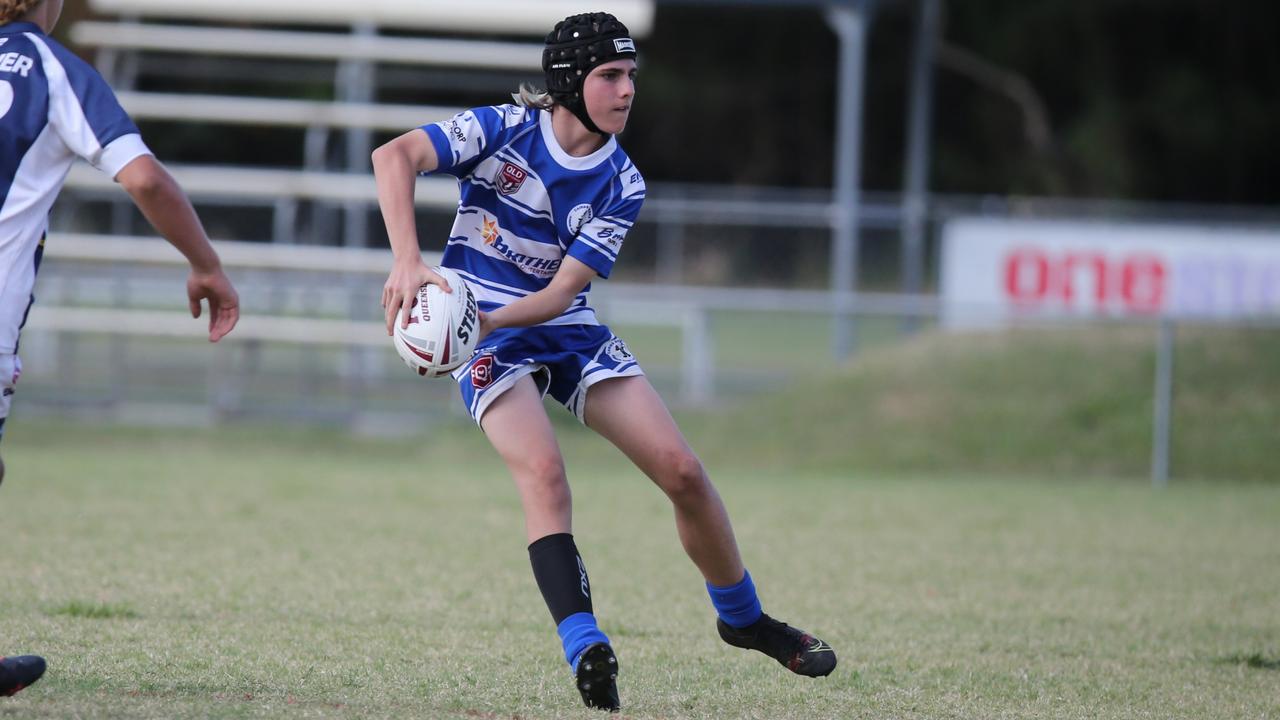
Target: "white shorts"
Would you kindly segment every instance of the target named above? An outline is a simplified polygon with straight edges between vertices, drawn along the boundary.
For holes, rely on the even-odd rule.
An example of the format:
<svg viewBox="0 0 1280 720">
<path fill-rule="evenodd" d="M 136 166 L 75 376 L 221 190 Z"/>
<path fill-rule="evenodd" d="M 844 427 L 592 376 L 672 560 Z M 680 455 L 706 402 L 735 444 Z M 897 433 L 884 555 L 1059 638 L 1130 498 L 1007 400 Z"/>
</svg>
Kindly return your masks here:
<svg viewBox="0 0 1280 720">
<path fill-rule="evenodd" d="M 16 354 L 2 353 L 0 357 L 0 438 L 3 434 L 4 422 L 9 414 L 12 398 L 15 392 L 16 385 L 21 374 L 21 362 Z"/>
</svg>

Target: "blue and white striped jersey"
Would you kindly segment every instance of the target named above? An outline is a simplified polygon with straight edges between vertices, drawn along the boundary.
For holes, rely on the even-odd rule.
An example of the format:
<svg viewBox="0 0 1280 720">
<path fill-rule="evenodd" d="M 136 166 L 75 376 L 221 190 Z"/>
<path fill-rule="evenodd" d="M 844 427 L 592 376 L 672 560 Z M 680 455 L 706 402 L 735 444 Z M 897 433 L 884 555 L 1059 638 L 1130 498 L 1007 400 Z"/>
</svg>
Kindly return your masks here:
<svg viewBox="0 0 1280 720">
<path fill-rule="evenodd" d="M 568 156 L 553 135 L 550 112 L 514 105 L 474 108 L 449 120 L 424 126 L 439 159 L 438 171 L 458 177 L 460 192 L 459 207 L 443 258 L 443 264 L 459 272 L 474 290 L 482 310 L 489 311 L 546 287 L 566 255 L 573 256 L 607 279 L 645 198 L 645 181 L 614 138 L 588 157 Z M 563 314 L 543 325 L 599 324 L 587 302 L 590 284 Z"/>
<path fill-rule="evenodd" d="M 113 177 L 136 157 L 149 153 L 136 128 L 102 77 L 90 66 L 29 23 L 11 23 L 0 27 L 0 354 L 13 353 L 29 306 L 51 207 L 77 155 Z"/>
</svg>

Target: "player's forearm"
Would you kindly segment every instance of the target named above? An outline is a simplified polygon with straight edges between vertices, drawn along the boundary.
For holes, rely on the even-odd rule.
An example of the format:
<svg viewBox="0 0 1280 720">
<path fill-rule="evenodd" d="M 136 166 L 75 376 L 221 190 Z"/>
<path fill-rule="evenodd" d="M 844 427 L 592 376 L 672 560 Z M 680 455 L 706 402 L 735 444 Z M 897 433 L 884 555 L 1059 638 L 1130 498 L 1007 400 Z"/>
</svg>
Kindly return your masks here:
<svg viewBox="0 0 1280 720">
<path fill-rule="evenodd" d="M 157 163 L 142 178 L 124 184 L 126 190 L 151 225 L 186 257 L 194 271 L 207 274 L 219 271 L 221 267 L 218 256 L 209 241 L 205 231 L 187 196 L 171 175 Z"/>
<path fill-rule="evenodd" d="M 421 260 L 417 237 L 414 203 L 416 172 L 409 157 L 389 145 L 380 148 L 373 153 L 372 158 L 379 204 L 387 231 L 390 245 L 397 261 Z"/>
<path fill-rule="evenodd" d="M 560 316 L 572 303 L 577 293 L 570 294 L 552 286 L 534 293 L 493 311 L 488 314 L 488 324 L 494 329 L 505 327 L 531 327 Z"/>
</svg>

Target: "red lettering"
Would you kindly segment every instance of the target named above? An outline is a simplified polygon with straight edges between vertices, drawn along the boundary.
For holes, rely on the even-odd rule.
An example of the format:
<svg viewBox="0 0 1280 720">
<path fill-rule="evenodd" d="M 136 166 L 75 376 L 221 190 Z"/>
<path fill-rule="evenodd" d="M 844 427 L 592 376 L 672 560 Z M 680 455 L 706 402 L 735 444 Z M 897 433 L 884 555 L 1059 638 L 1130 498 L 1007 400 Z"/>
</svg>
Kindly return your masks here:
<svg viewBox="0 0 1280 720">
<path fill-rule="evenodd" d="M 1166 286 L 1166 269 L 1162 260 L 1154 255 L 1133 255 L 1126 259 L 1122 269 L 1121 286 L 1121 296 L 1127 310 L 1139 313 L 1157 313 L 1164 305 Z"/>
<path fill-rule="evenodd" d="M 1041 302 L 1048 296 L 1050 275 L 1049 260 L 1043 252 L 1034 248 L 1022 248 L 1014 251 L 1007 258 L 1005 264 L 1005 290 L 1008 296 L 1017 302 L 1028 304 Z"/>
<path fill-rule="evenodd" d="M 1085 279 L 1091 278 L 1088 270 L 1092 270 L 1093 296 L 1099 310 L 1105 308 L 1108 296 L 1108 267 L 1106 257 L 1099 253 L 1077 253 L 1069 252 L 1062 261 L 1060 294 L 1066 306 L 1071 306 L 1076 296 L 1075 290 L 1078 270 L 1082 268 L 1087 271 L 1081 276 Z"/>
<path fill-rule="evenodd" d="M 1056 310 L 1074 310 L 1079 300 L 1086 311 L 1107 312 L 1114 309 L 1134 313 L 1151 313 L 1160 311 L 1166 302 L 1168 273 L 1164 262 L 1159 256 L 1149 253 L 1137 253 L 1120 258 L 1110 258 L 1101 251 L 1066 251 L 1056 255 L 1034 247 L 1016 248 L 1006 257 L 1004 263 L 1004 292 L 1011 301 L 1021 306 L 1033 306 L 1051 302 Z"/>
</svg>

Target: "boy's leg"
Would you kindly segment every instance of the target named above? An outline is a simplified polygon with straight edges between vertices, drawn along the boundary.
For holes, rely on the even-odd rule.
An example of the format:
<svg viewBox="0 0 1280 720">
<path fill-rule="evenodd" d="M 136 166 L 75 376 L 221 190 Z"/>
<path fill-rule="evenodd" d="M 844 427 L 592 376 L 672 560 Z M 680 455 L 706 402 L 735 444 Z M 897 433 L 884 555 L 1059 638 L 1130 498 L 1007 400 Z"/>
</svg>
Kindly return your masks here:
<svg viewBox="0 0 1280 720">
<path fill-rule="evenodd" d="M 548 535 L 572 532 L 571 509 L 571 494 L 557 440 L 532 376 L 526 375 L 492 402 L 481 417 L 480 425 L 486 436 L 507 466 L 517 487 L 523 505 L 527 539 L 531 543 Z"/>
<path fill-rule="evenodd" d="M 729 644 L 762 651 L 796 673 L 813 676 L 828 675 L 835 666 L 835 654 L 826 643 L 763 614 L 753 582 L 743 565 L 724 503 L 656 391 L 642 375 L 605 379 L 591 386 L 585 402 L 584 422 L 621 450 L 666 493 L 673 503 L 678 532 L 685 550 L 706 579 L 708 592 L 717 611 L 720 636 Z"/>
<path fill-rule="evenodd" d="M 484 432 L 509 469 L 520 494 L 524 512 L 531 566 L 540 590 L 557 627 L 566 658 L 576 674 L 579 691 L 588 707 L 619 709 L 616 686 L 617 662 L 606 635 L 599 629 L 593 612 L 589 579 L 571 532 L 571 495 L 557 441 L 533 377 L 525 376 L 491 403 L 480 419 Z"/>
<path fill-rule="evenodd" d="M 10 409 L 12 400 L 21 371 L 21 363 L 17 355 L 13 353 L 0 353 L 0 441 L 3 441 L 4 428 Z M 0 459 L 0 484 L 4 481 L 4 464 Z"/>
<path fill-rule="evenodd" d="M 743 579 L 744 569 L 727 511 L 718 493 L 657 393 L 643 375 L 604 380 L 592 385 L 587 395 L 583 422 L 617 447 L 669 497 L 673 504 L 678 534 L 687 553 L 710 584 L 729 587 Z"/>
</svg>

